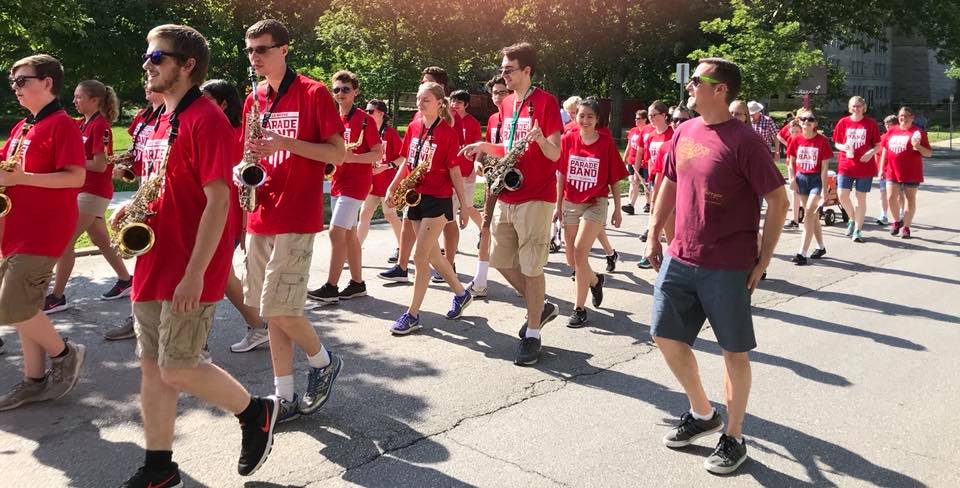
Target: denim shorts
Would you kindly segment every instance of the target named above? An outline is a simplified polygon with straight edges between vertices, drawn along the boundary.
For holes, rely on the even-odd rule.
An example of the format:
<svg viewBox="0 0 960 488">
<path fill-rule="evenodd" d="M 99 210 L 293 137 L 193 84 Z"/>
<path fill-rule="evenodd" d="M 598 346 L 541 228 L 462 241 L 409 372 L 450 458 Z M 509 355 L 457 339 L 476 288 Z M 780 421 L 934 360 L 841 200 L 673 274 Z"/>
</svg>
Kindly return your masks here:
<svg viewBox="0 0 960 488">
<path fill-rule="evenodd" d="M 863 177 L 857 178 L 846 176 L 841 174 L 837 176 L 837 185 L 839 189 L 851 190 L 854 189 L 858 192 L 862 193 L 866 193 L 870 192 L 872 185 L 873 177 Z"/>
<path fill-rule="evenodd" d="M 651 335 L 684 342 L 692 347 L 705 321 L 709 320 L 720 347 L 728 352 L 745 352 L 755 348 L 756 344 L 751 311 L 751 294 L 746 286 L 750 271 L 740 270 L 718 270 L 692 266 L 666 255 L 654 287 Z"/>
<path fill-rule="evenodd" d="M 882 176 L 880 176 L 878 180 L 879 190 L 882 193 L 886 192 L 886 188 L 887 180 Z"/>
<path fill-rule="evenodd" d="M 799 194 L 804 196 L 813 195 L 819 195 L 822 191 L 823 188 L 821 174 L 819 173 L 796 173 L 795 177 L 797 184 Z"/>
</svg>

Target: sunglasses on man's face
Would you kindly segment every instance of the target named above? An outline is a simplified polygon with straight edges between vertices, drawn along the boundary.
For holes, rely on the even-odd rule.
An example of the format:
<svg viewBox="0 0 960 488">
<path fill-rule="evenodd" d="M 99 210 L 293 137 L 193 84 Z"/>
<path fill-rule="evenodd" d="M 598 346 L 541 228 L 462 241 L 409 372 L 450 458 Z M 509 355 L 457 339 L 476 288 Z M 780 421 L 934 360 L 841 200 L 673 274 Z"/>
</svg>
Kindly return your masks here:
<svg viewBox="0 0 960 488">
<path fill-rule="evenodd" d="M 172 57 L 178 59 L 185 59 L 185 56 L 179 53 L 156 50 L 151 52 L 145 53 L 142 57 L 142 62 L 146 62 L 149 60 L 153 65 L 157 65 L 161 64 L 164 56 Z"/>
<path fill-rule="evenodd" d="M 802 122 L 816 122 L 816 117 L 809 116 L 805 116 L 803 117 L 799 117 L 798 120 Z"/>
<path fill-rule="evenodd" d="M 29 79 L 43 79 L 43 76 L 27 75 L 22 75 L 10 79 L 10 84 L 12 88 L 15 87 L 23 88 Z"/>
<path fill-rule="evenodd" d="M 493 94 L 499 96 L 503 96 L 508 95 L 512 93 L 512 90 L 495 90 L 494 89 Z"/>
<path fill-rule="evenodd" d="M 346 94 L 351 92 L 352 88 L 350 87 L 334 87 L 331 91 L 335 94 L 343 93 Z"/>
<path fill-rule="evenodd" d="M 274 45 L 269 45 L 271 46 L 264 45 L 244 48 L 243 50 L 248 56 L 254 53 L 259 55 L 263 55 L 267 53 L 271 49 L 282 46 L 282 44 L 278 44 Z"/>
<path fill-rule="evenodd" d="M 707 75 L 696 75 L 690 77 L 690 83 L 695 87 L 697 87 L 704 82 L 712 84 L 716 84 L 723 83 L 719 80 L 711 77 Z"/>
</svg>

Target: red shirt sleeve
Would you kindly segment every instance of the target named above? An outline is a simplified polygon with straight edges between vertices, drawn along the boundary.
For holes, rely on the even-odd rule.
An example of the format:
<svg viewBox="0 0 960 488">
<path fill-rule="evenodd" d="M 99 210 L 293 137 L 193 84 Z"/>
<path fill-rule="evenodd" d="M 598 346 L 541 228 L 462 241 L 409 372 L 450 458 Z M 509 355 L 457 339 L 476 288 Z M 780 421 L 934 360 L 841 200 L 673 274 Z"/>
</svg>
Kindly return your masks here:
<svg viewBox="0 0 960 488">
<path fill-rule="evenodd" d="M 368 149 L 380 142 L 376 121 L 373 117 L 364 112 L 363 114 L 367 123 L 364 132 L 364 140 Z"/>
<path fill-rule="evenodd" d="M 560 107 L 553 96 L 548 95 L 545 97 L 546 105 L 542 111 L 543 113 L 536 116 L 542 120 L 540 127 L 545 137 L 549 137 L 556 133 L 562 133 L 564 127 L 560 113 Z"/>
<path fill-rule="evenodd" d="M 797 149 L 799 136 L 790 139 L 787 149 L 787 157 L 796 157 L 797 153 Z"/>
<path fill-rule="evenodd" d="M 563 179 L 565 182 L 567 173 L 570 152 L 571 150 L 571 145 L 575 142 L 571 137 L 571 133 L 567 132 L 561 138 L 561 152 L 557 167 L 557 171 L 564 177 Z"/>
<path fill-rule="evenodd" d="M 232 181 L 231 171 L 233 164 L 233 157 L 236 143 L 231 138 L 220 136 L 224 134 L 233 134 L 234 130 L 227 118 L 223 117 L 204 117 L 198 120 L 196 130 L 191 133 L 193 140 L 193 160 L 198 162 L 198 168 L 201 186 L 205 186 L 216 180 L 221 179 L 228 183 Z"/>
<path fill-rule="evenodd" d="M 319 83 L 311 95 L 313 100 L 317 126 L 320 137 L 320 142 L 327 141 L 332 135 L 339 135 L 342 137 L 344 133 L 344 127 L 342 122 L 335 102 L 325 85 Z"/>
<path fill-rule="evenodd" d="M 833 157 L 834 153 L 829 140 L 826 137 L 822 136 L 820 138 L 821 146 L 820 153 L 821 161 L 826 161 Z"/>
<path fill-rule="evenodd" d="M 402 155 L 402 148 L 403 142 L 400 138 L 397 130 L 392 127 L 388 127 L 385 134 L 385 138 L 387 142 L 387 146 L 385 151 L 386 161 L 391 162 L 395 160 Z"/>
<path fill-rule="evenodd" d="M 845 143 L 846 135 L 846 118 L 844 117 L 838 121 L 834 128 L 832 136 L 833 142 L 842 144 Z"/>
<path fill-rule="evenodd" d="M 610 164 L 608 171 L 608 184 L 613 184 L 627 177 L 629 174 L 615 142 L 611 136 L 607 136 L 608 152 L 608 160 Z"/>
</svg>

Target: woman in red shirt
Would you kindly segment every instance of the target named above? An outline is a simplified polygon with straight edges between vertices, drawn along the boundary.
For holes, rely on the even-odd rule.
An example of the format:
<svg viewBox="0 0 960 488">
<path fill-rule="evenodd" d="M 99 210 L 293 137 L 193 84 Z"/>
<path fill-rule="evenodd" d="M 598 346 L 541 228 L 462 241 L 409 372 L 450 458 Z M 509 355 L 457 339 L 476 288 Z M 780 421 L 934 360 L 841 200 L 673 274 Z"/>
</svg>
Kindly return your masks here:
<svg viewBox="0 0 960 488">
<path fill-rule="evenodd" d="M 635 203 L 638 198 L 645 180 L 645 169 L 642 165 L 642 150 L 644 143 L 643 138 L 645 129 L 649 122 L 647 111 L 642 109 L 635 112 L 635 127 L 631 128 L 627 135 L 627 145 L 623 158 L 630 174 L 629 203 L 623 206 L 622 210 L 629 215 L 633 215 L 635 211 Z M 646 198 L 645 211 L 649 211 L 650 202 L 648 192 L 643 192 Z"/>
<path fill-rule="evenodd" d="M 648 167 L 651 197 L 651 202 L 655 202 L 659 186 L 658 176 L 664 171 L 661 156 L 661 148 L 665 148 L 672 139 L 674 130 L 669 124 L 669 108 L 659 100 L 652 103 L 648 109 L 648 114 L 653 129 L 643 149 L 643 159 Z M 647 269 L 652 267 L 646 257 L 642 257 L 638 263 L 638 268 Z M 673 233 L 673 220 L 669 218 L 664 232 L 671 237 Z M 640 241 L 646 242 L 649 230 L 649 220 L 647 229 L 641 234 Z"/>
<path fill-rule="evenodd" d="M 384 152 L 382 160 L 374 165 L 373 172 L 372 189 L 364 202 L 361 210 L 357 233 L 361 246 L 368 235 L 371 219 L 377 208 L 383 202 L 387 189 L 395 176 L 398 168 L 404 159 L 400 152 L 402 143 L 398 132 L 386 120 L 388 107 L 384 101 L 373 99 L 367 103 L 366 112 L 373 117 L 377 124 L 377 129 L 384 148 Z M 390 225 L 394 233 L 397 244 L 393 257 L 394 263 L 399 253 L 401 222 L 396 212 L 382 205 L 384 218 Z"/>
<path fill-rule="evenodd" d="M 117 275 L 117 280 L 113 287 L 101 295 L 102 299 L 110 300 L 128 296 L 131 290 L 132 278 L 123 261 L 112 247 L 104 216 L 113 196 L 112 166 L 108 162 L 108 156 L 112 155 L 112 141 L 111 124 L 119 116 L 119 103 L 113 89 L 96 80 L 85 80 L 78 84 L 74 93 L 74 106 L 83 117 L 78 121 L 82 133 L 86 160 L 86 177 L 77 199 L 79 217 L 74 238 L 64 251 L 57 264 L 53 291 L 45 297 L 44 312 L 49 314 L 65 310 L 69 307 L 64 292 L 75 263 L 74 245 L 79 236 L 86 232 L 92 242 L 100 251 Z"/>
<path fill-rule="evenodd" d="M 420 203 L 407 209 L 407 218 L 412 222 L 416 237 L 414 260 L 416 268 L 414 291 L 410 306 L 395 322 L 390 329 L 394 335 L 405 335 L 420 329 L 419 310 L 430 282 L 430 274 L 424 271 L 432 266 L 444 279 L 455 293 L 451 310 L 445 315 L 449 319 L 459 319 L 464 309 L 472 303 L 472 296 L 459 281 L 453 267 L 440 253 L 438 238 L 446 224 L 454 219 L 452 197 L 455 192 L 461 202 L 465 200 L 463 180 L 457 155 L 460 147 L 459 138 L 452 125 L 453 121 L 443 88 L 439 83 L 429 82 L 420 85 L 417 95 L 417 106 L 420 116 L 414 118 L 406 131 L 401 152 L 406 161 L 396 174 L 386 193 L 386 201 L 389 212 L 395 208 L 394 198 L 401 182 L 422 163 L 429 166 L 414 188 L 420 195 Z M 461 229 L 466 226 L 467 219 L 464 213 L 459 211 L 459 224 Z"/>
<path fill-rule="evenodd" d="M 787 164 L 791 188 L 804 207 L 806 217 L 803 223 L 802 245 L 799 251 L 792 260 L 797 265 L 807 265 L 806 253 L 813 237 L 817 240 L 818 246 L 809 257 L 817 260 L 826 254 L 822 234 L 822 228 L 816 212 L 827 181 L 829 164 L 823 163 L 832 157 L 833 153 L 828 139 L 817 131 L 817 119 L 811 110 L 799 111 L 797 119 L 802 123 L 802 133 L 790 139 L 787 151 Z"/>
<path fill-rule="evenodd" d="M 888 219 L 889 212 L 888 205 L 888 199 L 886 191 L 886 181 L 884 172 L 883 155 L 882 147 L 886 143 L 887 133 L 899 124 L 897 115 L 889 115 L 884 118 L 884 133 L 881 137 L 881 150 L 875 156 L 876 163 L 879 173 L 879 196 L 881 204 L 881 212 L 875 222 L 877 225 L 886 226 L 890 223 Z M 905 198 L 903 192 L 900 193 L 899 201 L 901 212 L 905 205 Z M 893 219 L 895 220 L 903 217 L 898 216 Z"/>
<path fill-rule="evenodd" d="M 887 132 L 883 146 L 884 175 L 886 180 L 889 212 L 893 216 L 899 216 L 901 191 L 905 196 L 906 202 L 903 219 L 891 223 L 890 235 L 899 235 L 906 240 L 911 237 L 911 224 L 916 212 L 916 195 L 920 184 L 923 180 L 923 157 L 931 157 L 933 153 L 925 131 L 913 124 L 914 116 L 912 109 L 905 106 L 898 111 L 898 126 L 892 128 Z"/>
<path fill-rule="evenodd" d="M 579 328 L 586 324 L 586 312 L 584 308 L 588 287 L 592 295 L 593 306 L 598 308 L 602 304 L 604 275 L 595 273 L 590 266 L 588 260 L 591 247 L 603 229 L 607 218 L 609 204 L 608 195 L 613 194 L 613 211 L 610 221 L 614 227 L 619 227 L 622 219 L 620 204 L 619 181 L 627 177 L 628 173 L 610 132 L 597 130 L 600 108 L 598 101 L 593 97 L 580 101 L 576 114 L 578 129 L 567 132 L 561 139 L 561 155 L 558 166 L 557 193 L 560 204 L 554 213 L 554 220 L 562 220 L 564 227 L 565 251 L 568 264 L 575 268 L 576 294 L 575 307 L 568 322 L 570 328 Z"/>
<path fill-rule="evenodd" d="M 862 229 L 866 210 L 866 194 L 871 190 L 873 178 L 877 175 L 877 168 L 874 161 L 875 154 L 879 152 L 881 147 L 879 126 L 873 118 L 864 115 L 867 108 L 866 102 L 861 96 L 852 96 L 848 103 L 849 116 L 841 118 L 837 123 L 833 132 L 833 140 L 838 153 L 837 183 L 839 200 L 850 217 L 845 235 L 852 238 L 854 242 L 863 243 Z M 855 192 L 856 201 L 851 199 L 851 191 Z"/>
</svg>

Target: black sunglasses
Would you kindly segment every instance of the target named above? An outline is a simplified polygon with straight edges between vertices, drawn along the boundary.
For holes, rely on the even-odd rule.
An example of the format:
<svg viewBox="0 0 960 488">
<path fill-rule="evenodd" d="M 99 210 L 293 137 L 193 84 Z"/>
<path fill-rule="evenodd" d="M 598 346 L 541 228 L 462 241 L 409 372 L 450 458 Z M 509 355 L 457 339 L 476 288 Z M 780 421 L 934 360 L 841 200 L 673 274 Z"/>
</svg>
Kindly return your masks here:
<svg viewBox="0 0 960 488">
<path fill-rule="evenodd" d="M 266 45 L 251 47 L 247 47 L 241 50 L 248 55 L 255 53 L 259 55 L 263 55 L 267 53 L 271 49 L 280 47 L 284 44 L 275 44 L 277 45 L 265 46 Z"/>
<path fill-rule="evenodd" d="M 14 86 L 23 88 L 29 79 L 41 79 L 45 78 L 44 76 L 28 75 L 22 75 L 15 78 L 10 79 L 10 84 L 12 88 Z"/>
<path fill-rule="evenodd" d="M 156 50 L 151 52 L 145 53 L 142 57 L 142 62 L 146 62 L 149 60 L 153 65 L 157 65 L 161 64 L 163 56 L 167 56 L 182 60 L 187 59 L 184 55 L 179 53 Z"/>
<path fill-rule="evenodd" d="M 332 89 L 333 94 L 346 93 L 344 94 L 349 93 L 353 89 L 350 87 L 336 87 Z"/>
<path fill-rule="evenodd" d="M 371 114 L 371 115 L 375 113 L 377 111 L 374 109 L 365 109 L 366 113 Z"/>
<path fill-rule="evenodd" d="M 808 116 L 804 117 L 799 117 L 798 120 L 802 122 L 814 122 L 817 120 L 816 117 L 811 116 Z"/>
</svg>

